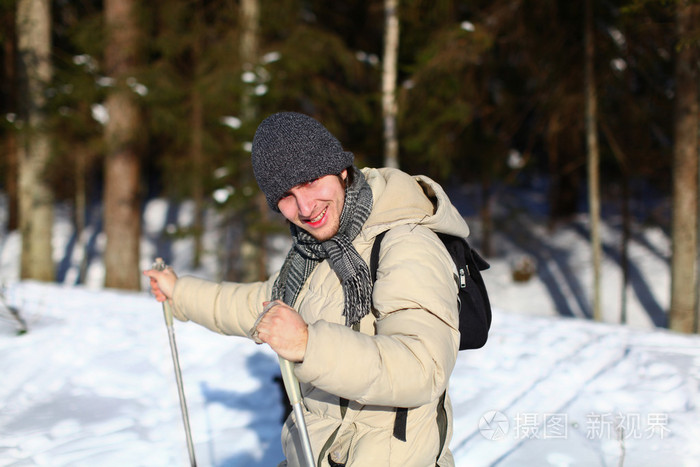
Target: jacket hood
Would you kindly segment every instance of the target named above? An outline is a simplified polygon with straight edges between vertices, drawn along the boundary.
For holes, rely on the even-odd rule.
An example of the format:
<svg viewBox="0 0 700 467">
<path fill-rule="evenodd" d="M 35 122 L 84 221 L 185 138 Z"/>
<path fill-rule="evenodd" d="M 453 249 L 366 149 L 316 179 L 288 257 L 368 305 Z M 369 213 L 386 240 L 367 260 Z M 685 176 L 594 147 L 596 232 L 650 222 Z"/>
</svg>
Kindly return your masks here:
<svg viewBox="0 0 700 467">
<path fill-rule="evenodd" d="M 434 231 L 464 237 L 469 236 L 469 228 L 462 216 L 450 201 L 448 196 L 440 185 L 428 177 L 421 175 L 413 176 L 394 168 L 366 168 L 362 170 L 372 190 L 374 201 L 374 207 L 365 224 L 365 229 L 367 236 L 374 236 L 385 230 L 404 224 L 419 224 L 427 227 Z"/>
</svg>

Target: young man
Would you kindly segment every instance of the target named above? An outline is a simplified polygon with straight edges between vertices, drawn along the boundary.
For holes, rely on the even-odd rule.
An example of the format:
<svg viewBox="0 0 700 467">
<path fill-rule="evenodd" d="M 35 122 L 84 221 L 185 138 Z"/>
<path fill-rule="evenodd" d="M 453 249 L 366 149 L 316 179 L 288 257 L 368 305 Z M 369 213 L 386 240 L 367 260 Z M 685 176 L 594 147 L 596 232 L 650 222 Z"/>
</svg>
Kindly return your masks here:
<svg viewBox="0 0 700 467">
<path fill-rule="evenodd" d="M 353 166 L 353 157 L 321 123 L 303 114 L 282 111 L 267 118 L 258 127 L 253 143 L 252 158 L 255 177 L 271 208 L 289 220 L 293 245 L 280 271 L 266 282 L 218 284 L 191 277 L 177 278 L 172 271 L 146 271 L 158 301 L 172 300 L 174 315 L 181 320 L 192 320 L 218 333 L 247 337 L 267 302 L 278 302 L 257 324 L 257 338 L 294 365 L 304 398 L 304 412 L 313 451 L 319 466 L 454 466 L 448 446 L 452 433 L 452 412 L 446 388 L 457 356 L 459 340 L 457 294 L 453 262 L 435 232 L 467 237 L 469 229 L 440 186 L 424 176 L 413 177 L 395 169 L 358 169 Z M 282 441 L 287 466 L 300 466 L 302 457 L 293 416 L 289 416 L 283 428 Z M 381 244 L 376 281 L 372 282 L 368 265 L 374 237 L 389 230 Z"/>
</svg>

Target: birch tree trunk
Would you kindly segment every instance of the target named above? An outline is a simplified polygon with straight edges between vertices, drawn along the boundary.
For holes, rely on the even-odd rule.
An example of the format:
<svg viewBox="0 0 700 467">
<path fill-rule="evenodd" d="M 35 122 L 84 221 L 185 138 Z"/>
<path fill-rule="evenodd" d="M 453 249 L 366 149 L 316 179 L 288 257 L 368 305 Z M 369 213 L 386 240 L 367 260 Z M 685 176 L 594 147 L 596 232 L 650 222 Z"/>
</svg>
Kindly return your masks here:
<svg viewBox="0 0 700 467">
<path fill-rule="evenodd" d="M 269 217 L 268 207 L 262 192 L 258 192 L 250 207 L 245 209 L 243 214 L 245 225 L 240 255 L 242 263 L 242 277 L 244 281 L 251 281 L 264 280 L 266 276 L 267 255 L 266 250 L 266 238 L 264 225 Z M 241 0 L 240 28 L 241 32 L 240 49 L 240 55 L 243 72 L 254 72 L 259 56 L 259 38 L 260 6 L 258 0 Z M 258 109 L 254 99 L 253 84 L 244 87 L 241 99 L 241 119 L 248 124 L 257 119 Z M 243 164 L 244 184 L 252 180 L 252 166 L 249 158 Z"/>
<path fill-rule="evenodd" d="M 241 31 L 239 51 L 243 72 L 253 72 L 258 59 L 259 51 L 259 34 L 260 8 L 258 0 L 241 0 L 240 5 L 240 22 L 239 26 Z M 253 99 L 253 84 L 245 87 L 241 99 L 241 117 L 243 121 L 250 122 L 256 118 L 257 114 L 257 109 Z"/>
<path fill-rule="evenodd" d="M 675 118 L 674 125 L 672 225 L 671 292 L 669 323 L 670 329 L 681 332 L 690 333 L 696 331 L 695 317 L 697 261 L 697 252 L 698 140 L 699 110 L 698 56 L 697 47 L 690 42 L 690 31 L 700 20 L 700 5 L 682 1 L 678 3 L 676 18 L 676 30 L 679 43 L 679 50 L 676 58 L 675 73 L 676 89 L 674 114 Z"/>
<path fill-rule="evenodd" d="M 587 151 L 588 185 L 588 191 L 593 280 L 592 303 L 593 318 L 597 321 L 602 321 L 601 298 L 601 259 L 602 255 L 600 233 L 599 147 L 597 133 L 597 93 L 595 85 L 594 70 L 595 47 L 593 33 L 593 13 L 592 0 L 586 0 L 585 7 L 585 120 Z"/>
<path fill-rule="evenodd" d="M 105 128 L 106 149 L 104 205 L 104 228 L 107 238 L 104 256 L 105 268 L 105 287 L 138 290 L 140 283 L 139 262 L 139 246 L 141 229 L 139 188 L 141 147 L 140 129 L 142 125 L 140 113 L 134 92 L 127 86 L 127 80 L 134 75 L 138 61 L 139 33 L 136 15 L 137 2 L 133 0 L 104 0 L 104 11 L 107 36 L 105 62 L 107 75 L 116 81 L 105 102 L 110 118 Z"/>
<path fill-rule="evenodd" d="M 382 109 L 384 132 L 384 165 L 388 167 L 399 168 L 397 123 L 397 108 L 396 91 L 399 36 L 398 0 L 384 0 L 385 14 L 384 49 L 382 77 Z"/>
<path fill-rule="evenodd" d="M 19 194 L 19 220 L 22 237 L 21 278 L 49 281 L 54 280 L 55 272 L 52 256 L 51 239 L 52 233 L 54 196 L 46 177 L 46 172 L 50 157 L 50 140 L 46 128 L 46 117 L 44 108 L 46 104 L 45 90 L 52 77 L 52 67 L 50 58 L 51 44 L 51 25 L 50 2 L 46 0 L 20 0 L 17 4 L 17 18 L 18 72 L 21 91 L 20 96 L 21 119 L 24 125 L 18 150 Z"/>
</svg>

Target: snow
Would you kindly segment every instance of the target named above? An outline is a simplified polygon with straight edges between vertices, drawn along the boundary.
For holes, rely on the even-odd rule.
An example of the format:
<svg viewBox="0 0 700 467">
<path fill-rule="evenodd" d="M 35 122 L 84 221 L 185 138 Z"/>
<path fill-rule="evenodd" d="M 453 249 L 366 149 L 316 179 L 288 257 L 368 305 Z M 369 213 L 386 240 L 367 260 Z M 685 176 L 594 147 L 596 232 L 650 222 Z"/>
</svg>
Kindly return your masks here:
<svg viewBox="0 0 700 467">
<path fill-rule="evenodd" d="M 700 466 L 700 336 L 677 334 L 654 326 L 654 312 L 668 303 L 668 237 L 658 229 L 637 227 L 630 251 L 634 283 L 627 289 L 628 325 L 619 325 L 622 280 L 613 247 L 619 240 L 619 229 L 609 225 L 603 230 L 605 246 L 603 297 L 605 324 L 582 319 L 589 314 L 591 274 L 582 218 L 552 231 L 523 219 L 511 219 L 526 234 L 516 237 L 507 232 L 493 239 L 498 251 L 485 275 L 494 306 L 492 330 L 485 348 L 460 353 L 449 387 L 454 411 L 454 433 L 450 444 L 458 466 Z M 99 259 L 105 243 L 96 220 L 77 241 L 71 241 L 70 209 L 58 209 L 54 246 L 56 257 L 63 261 L 61 282 L 52 284 L 18 280 L 20 241 L 17 232 L 0 231 L 0 280 L 7 303 L 20 309 L 30 331 L 17 337 L 15 325 L 0 307 L 0 466 L 174 466 L 189 462 L 166 327 L 160 305 L 145 292 L 128 293 L 101 288 L 104 271 Z M 202 466 L 272 466 L 282 460 L 280 441 L 282 407 L 279 386 L 272 381 L 279 371 L 276 355 L 266 346 L 243 339 L 218 335 L 191 323 L 174 322 L 175 332 L 198 464 Z M 176 237 L 165 243 L 159 232 L 185 226 L 192 220 L 192 203 L 174 206 L 163 200 L 152 200 L 144 210 L 143 264 L 147 266 L 156 254 L 165 257 L 179 271 L 217 278 L 215 246 L 222 243 L 216 215 L 207 218 L 208 251 L 201 269 L 190 272 L 191 240 Z M 538 274 L 529 282 L 517 283 L 511 279 L 511 266 L 525 254 L 536 259 Z M 87 258 L 85 285 L 75 285 L 82 258 Z M 270 245 L 279 255 L 288 245 L 284 237 L 275 237 Z M 478 223 L 474 220 L 474 237 L 478 239 Z"/>
</svg>

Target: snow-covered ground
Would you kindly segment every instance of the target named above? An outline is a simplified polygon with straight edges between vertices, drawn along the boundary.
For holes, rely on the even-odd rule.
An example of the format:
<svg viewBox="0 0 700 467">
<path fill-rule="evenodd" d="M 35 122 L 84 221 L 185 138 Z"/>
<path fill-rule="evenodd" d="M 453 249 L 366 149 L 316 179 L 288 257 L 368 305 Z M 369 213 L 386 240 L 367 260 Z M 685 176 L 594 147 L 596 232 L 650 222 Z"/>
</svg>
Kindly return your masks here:
<svg viewBox="0 0 700 467">
<path fill-rule="evenodd" d="M 458 466 L 700 466 L 700 336 L 683 336 L 653 327 L 668 302 L 668 239 L 659 229 L 637 229 L 629 252 L 633 266 L 627 297 L 628 326 L 613 324 L 619 320 L 622 284 L 615 249 L 619 234 L 610 225 L 603 230 L 606 249 L 603 274 L 603 307 L 607 325 L 580 319 L 589 313 L 591 275 L 582 218 L 551 232 L 524 218 L 511 215 L 494 242 L 498 249 L 485 276 L 495 310 L 490 340 L 483 349 L 461 352 L 449 386 L 456 419 L 451 445 Z M 6 311 L 0 310 L 0 466 L 163 466 L 188 465 L 188 456 L 166 329 L 160 306 L 146 293 L 128 293 L 101 289 L 103 270 L 99 256 L 104 243 L 96 223 L 79 239 L 73 239 L 67 208 L 58 209 L 54 247 L 61 272 L 61 284 L 18 282 L 18 235 L 0 230 L 0 278 L 8 304 L 20 309 L 30 331 L 20 337 Z M 198 464 L 202 466 L 275 466 L 282 458 L 280 442 L 282 407 L 278 384 L 272 383 L 279 370 L 274 353 L 247 340 L 216 335 L 191 323 L 174 323 Z M 183 238 L 163 243 L 160 233 L 191 221 L 191 205 L 171 206 L 163 200 L 153 200 L 144 211 L 143 267 L 147 267 L 156 255 L 163 256 L 181 272 L 188 272 L 191 241 Z M 536 260 L 538 274 L 526 283 L 513 282 L 510 267 L 525 254 Z M 214 277 L 217 273 L 213 247 L 197 274 Z M 89 252 L 84 286 L 73 286 L 85 250 Z M 284 250 L 286 241 L 276 238 L 275 249 Z M 213 217 L 208 232 L 217 232 Z"/>
</svg>

